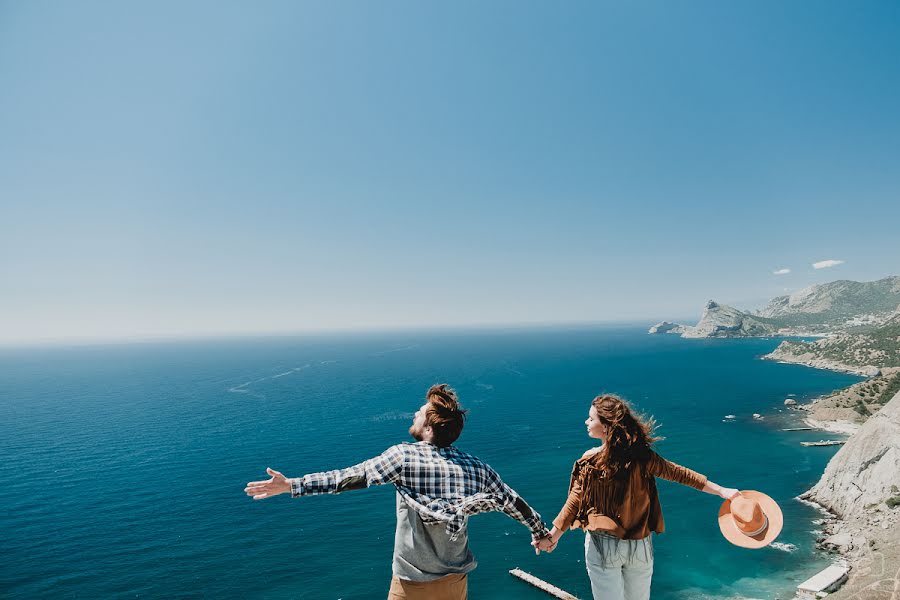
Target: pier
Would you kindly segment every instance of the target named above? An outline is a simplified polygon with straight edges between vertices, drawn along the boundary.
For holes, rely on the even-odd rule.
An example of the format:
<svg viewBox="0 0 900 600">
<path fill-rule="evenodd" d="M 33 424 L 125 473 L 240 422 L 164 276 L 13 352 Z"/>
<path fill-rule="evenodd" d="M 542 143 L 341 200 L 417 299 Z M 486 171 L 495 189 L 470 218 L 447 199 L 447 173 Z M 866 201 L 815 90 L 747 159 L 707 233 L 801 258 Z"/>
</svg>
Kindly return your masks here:
<svg viewBox="0 0 900 600">
<path fill-rule="evenodd" d="M 514 576 L 561 600 L 578 600 L 577 597 L 545 581 L 518 568 L 514 568 L 508 572 Z"/>
</svg>

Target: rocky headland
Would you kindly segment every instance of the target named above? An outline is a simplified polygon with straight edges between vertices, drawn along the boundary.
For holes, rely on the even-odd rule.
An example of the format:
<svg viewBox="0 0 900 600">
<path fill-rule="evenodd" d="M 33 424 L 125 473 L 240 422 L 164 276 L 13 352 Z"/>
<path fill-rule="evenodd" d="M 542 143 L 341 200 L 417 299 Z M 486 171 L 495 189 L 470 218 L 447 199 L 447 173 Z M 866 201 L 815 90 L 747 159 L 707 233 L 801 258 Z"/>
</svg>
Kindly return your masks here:
<svg viewBox="0 0 900 600">
<path fill-rule="evenodd" d="M 774 325 L 735 308 L 710 300 L 704 308 L 701 318 L 695 327 L 685 327 L 681 337 L 690 338 L 737 337 L 755 337 L 768 336 L 777 333 L 778 328 Z"/>
<path fill-rule="evenodd" d="M 660 334 L 664 333 L 675 334 L 682 334 L 684 331 L 684 326 L 680 325 L 680 324 L 667 321 L 663 321 L 651 327 L 647 332 L 651 334 Z"/>
</svg>

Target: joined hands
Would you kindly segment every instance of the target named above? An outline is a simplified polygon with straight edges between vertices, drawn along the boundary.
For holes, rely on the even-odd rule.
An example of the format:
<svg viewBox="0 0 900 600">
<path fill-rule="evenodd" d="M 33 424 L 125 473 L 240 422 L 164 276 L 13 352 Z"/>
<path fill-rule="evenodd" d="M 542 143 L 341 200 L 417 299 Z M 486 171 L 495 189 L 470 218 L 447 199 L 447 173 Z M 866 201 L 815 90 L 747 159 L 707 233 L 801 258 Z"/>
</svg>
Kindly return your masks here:
<svg viewBox="0 0 900 600">
<path fill-rule="evenodd" d="M 542 551 L 550 553 L 556 548 L 557 542 L 553 540 L 553 536 L 549 535 L 536 541 L 532 541 L 531 544 L 535 549 L 536 555 L 539 555 Z"/>
</svg>

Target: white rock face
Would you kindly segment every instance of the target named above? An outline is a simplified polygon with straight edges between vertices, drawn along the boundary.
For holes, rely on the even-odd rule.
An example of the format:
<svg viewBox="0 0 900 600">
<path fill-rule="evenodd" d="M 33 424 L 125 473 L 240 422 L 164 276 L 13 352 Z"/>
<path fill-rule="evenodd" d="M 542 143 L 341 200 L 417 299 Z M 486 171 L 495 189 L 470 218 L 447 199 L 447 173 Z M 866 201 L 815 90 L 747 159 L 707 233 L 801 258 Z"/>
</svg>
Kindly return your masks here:
<svg viewBox="0 0 900 600">
<path fill-rule="evenodd" d="M 891 490 L 891 485 L 900 485 L 900 393 L 898 393 L 854 434 L 828 464 L 822 479 L 802 497 L 818 503 L 845 519 L 865 514 L 865 506 L 880 504 L 896 494 Z"/>
<path fill-rule="evenodd" d="M 784 400 L 784 405 L 787 406 L 796 406 L 797 404 L 796 400 L 789 398 Z"/>
<path fill-rule="evenodd" d="M 686 327 L 682 336 L 686 338 L 731 337 L 749 337 L 771 335 L 777 332 L 776 327 L 758 320 L 749 314 L 732 307 L 709 300 L 697 325 L 693 327 Z"/>
<path fill-rule="evenodd" d="M 684 326 L 679 324 L 666 321 L 663 321 L 651 327 L 647 332 L 651 334 L 657 334 L 668 333 L 679 334 L 684 332 Z"/>
</svg>

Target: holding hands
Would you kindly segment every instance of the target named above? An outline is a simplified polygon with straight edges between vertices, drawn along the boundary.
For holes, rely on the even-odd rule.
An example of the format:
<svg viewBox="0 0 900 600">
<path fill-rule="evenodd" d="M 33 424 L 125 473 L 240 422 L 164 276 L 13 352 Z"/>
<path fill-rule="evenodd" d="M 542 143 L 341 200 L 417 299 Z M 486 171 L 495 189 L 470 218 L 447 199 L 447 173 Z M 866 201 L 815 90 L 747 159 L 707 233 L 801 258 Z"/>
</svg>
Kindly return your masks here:
<svg viewBox="0 0 900 600">
<path fill-rule="evenodd" d="M 550 553 L 556 548 L 557 542 L 553 540 L 552 536 L 549 535 L 536 541 L 532 541 L 531 544 L 535 549 L 536 555 L 540 555 L 541 551 Z"/>
<path fill-rule="evenodd" d="M 532 546 L 535 548 L 535 552 L 538 556 L 541 551 L 551 553 L 556 547 L 559 539 L 563 532 L 559 530 L 554 526 L 553 527 L 546 536 L 532 542 Z"/>
</svg>

